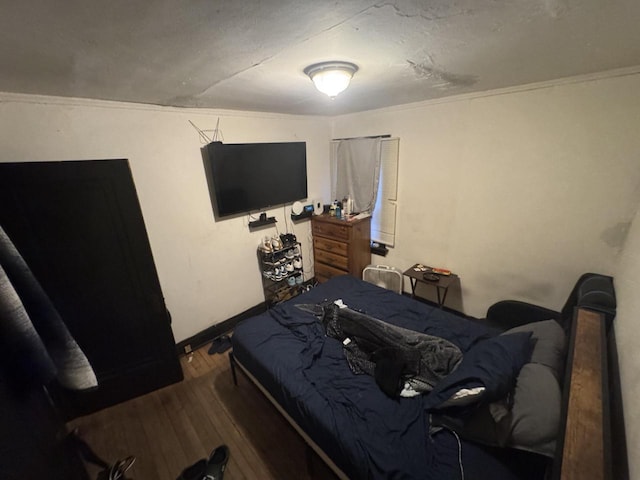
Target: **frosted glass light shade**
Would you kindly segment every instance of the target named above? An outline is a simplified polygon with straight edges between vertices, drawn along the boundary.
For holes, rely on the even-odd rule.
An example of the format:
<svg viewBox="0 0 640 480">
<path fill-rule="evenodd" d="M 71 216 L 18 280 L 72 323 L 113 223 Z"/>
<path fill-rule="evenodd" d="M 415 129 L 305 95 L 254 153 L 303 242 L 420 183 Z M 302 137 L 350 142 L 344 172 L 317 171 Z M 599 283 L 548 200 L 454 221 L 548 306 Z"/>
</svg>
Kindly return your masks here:
<svg viewBox="0 0 640 480">
<path fill-rule="evenodd" d="M 311 79 L 318 90 L 332 98 L 336 96 L 343 91 L 349 86 L 352 76 L 358 69 L 357 65 L 347 62 L 323 62 L 306 67 L 304 71 Z"/>
</svg>

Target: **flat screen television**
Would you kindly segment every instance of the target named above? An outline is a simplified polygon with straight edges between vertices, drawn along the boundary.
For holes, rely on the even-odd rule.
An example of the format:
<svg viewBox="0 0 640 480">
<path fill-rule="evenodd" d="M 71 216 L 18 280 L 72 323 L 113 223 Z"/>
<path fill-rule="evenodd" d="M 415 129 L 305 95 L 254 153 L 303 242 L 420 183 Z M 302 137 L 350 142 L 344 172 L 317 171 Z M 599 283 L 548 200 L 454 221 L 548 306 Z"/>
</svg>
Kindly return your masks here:
<svg viewBox="0 0 640 480">
<path fill-rule="evenodd" d="M 306 149 L 306 142 L 267 143 L 224 144 L 220 142 L 212 142 L 204 148 L 203 154 L 211 198 L 216 218 L 223 218 L 277 206 L 307 198 Z"/>
</svg>

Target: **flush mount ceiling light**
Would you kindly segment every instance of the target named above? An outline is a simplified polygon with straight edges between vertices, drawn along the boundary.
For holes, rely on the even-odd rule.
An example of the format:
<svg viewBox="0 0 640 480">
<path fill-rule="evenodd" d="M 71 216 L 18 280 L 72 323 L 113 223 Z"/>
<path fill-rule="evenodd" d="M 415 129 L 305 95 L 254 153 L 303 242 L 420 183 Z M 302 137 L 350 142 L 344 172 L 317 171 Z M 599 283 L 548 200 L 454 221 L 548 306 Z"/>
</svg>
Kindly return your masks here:
<svg viewBox="0 0 640 480">
<path fill-rule="evenodd" d="M 354 74 L 358 69 L 357 65 L 348 62 L 336 61 L 331 61 L 314 64 L 309 66 L 304 69 L 304 73 L 309 76 L 318 90 L 332 98 L 336 96 L 347 88 Z"/>
</svg>

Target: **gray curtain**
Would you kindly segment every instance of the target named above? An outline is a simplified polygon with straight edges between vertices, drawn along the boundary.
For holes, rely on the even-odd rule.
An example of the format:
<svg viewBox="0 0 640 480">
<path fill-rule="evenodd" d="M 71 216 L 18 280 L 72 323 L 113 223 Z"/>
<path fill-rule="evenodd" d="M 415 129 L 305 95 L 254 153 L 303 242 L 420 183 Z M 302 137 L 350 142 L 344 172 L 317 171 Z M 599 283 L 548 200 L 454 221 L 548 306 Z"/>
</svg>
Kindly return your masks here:
<svg viewBox="0 0 640 480">
<path fill-rule="evenodd" d="M 63 386 L 70 389 L 81 390 L 97 387 L 96 376 L 87 358 L 73 338 L 51 301 L 2 227 L 0 225 L 0 334 L 4 357 L 12 359 L 12 364 L 19 372 L 12 373 L 22 376 L 25 383 L 38 382 L 46 385 L 55 378 Z"/>
<path fill-rule="evenodd" d="M 350 195 L 353 201 L 353 212 L 373 212 L 379 183 L 381 155 L 381 138 L 358 138 L 339 141 L 336 156 L 335 192 L 338 200 Z"/>
</svg>

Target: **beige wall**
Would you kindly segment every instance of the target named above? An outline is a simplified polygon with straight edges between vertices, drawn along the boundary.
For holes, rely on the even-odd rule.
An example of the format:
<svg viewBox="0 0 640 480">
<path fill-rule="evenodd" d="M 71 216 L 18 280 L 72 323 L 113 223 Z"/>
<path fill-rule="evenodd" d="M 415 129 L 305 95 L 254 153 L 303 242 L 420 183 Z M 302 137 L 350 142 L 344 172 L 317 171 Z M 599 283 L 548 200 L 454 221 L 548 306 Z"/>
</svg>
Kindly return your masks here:
<svg viewBox="0 0 640 480">
<path fill-rule="evenodd" d="M 630 230 L 615 273 L 615 283 L 618 307 L 615 323 L 623 398 L 631 479 L 640 479 L 640 411 L 637 406 L 640 393 L 640 350 L 637 345 L 640 337 L 640 213 L 636 217 Z"/>
<path fill-rule="evenodd" d="M 255 250 L 264 233 L 275 234 L 274 227 L 250 233 L 246 217 L 214 222 L 200 151 L 202 144 L 196 131 L 189 123 L 189 119 L 202 129 L 214 129 L 219 116 L 225 142 L 307 141 L 309 198 L 329 196 L 328 175 L 329 121 L 323 118 L 251 113 L 169 109 L 129 104 L 83 101 L 2 94 L 0 98 L 0 161 L 74 160 L 112 158 L 129 158 L 166 304 L 172 314 L 176 341 L 182 340 L 264 301 Z M 304 245 L 306 271 L 311 269 L 309 250 L 309 222 L 300 222 L 293 229 Z M 283 209 L 268 212 L 277 217 L 280 232 L 285 230 Z"/>
<path fill-rule="evenodd" d="M 612 274 L 627 228 L 637 208 L 640 189 L 640 136 L 638 130 L 640 114 L 640 75 L 556 86 L 406 106 L 334 118 L 333 137 L 387 134 L 400 137 L 399 189 L 396 246 L 386 258 L 375 257 L 375 261 L 404 269 L 416 262 L 449 268 L 461 275 L 462 292 L 455 292 L 448 305 L 480 318 L 492 303 L 505 297 L 530 301 L 556 309 L 560 308 L 580 273 L 591 271 Z"/>
</svg>

